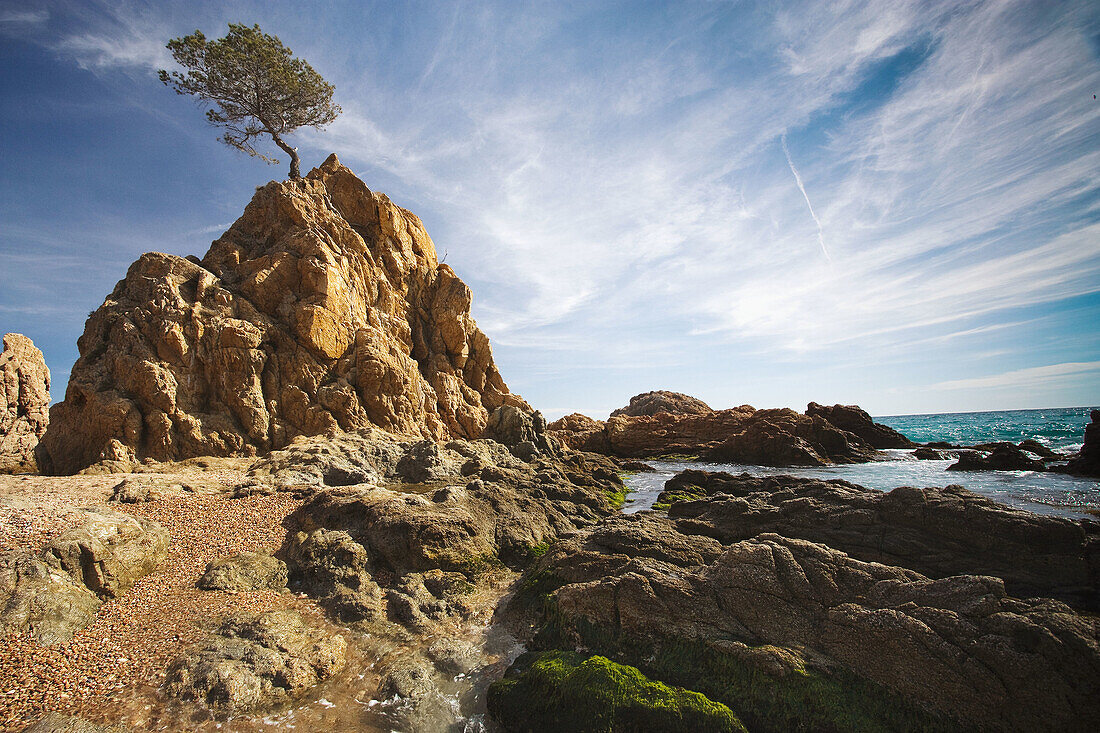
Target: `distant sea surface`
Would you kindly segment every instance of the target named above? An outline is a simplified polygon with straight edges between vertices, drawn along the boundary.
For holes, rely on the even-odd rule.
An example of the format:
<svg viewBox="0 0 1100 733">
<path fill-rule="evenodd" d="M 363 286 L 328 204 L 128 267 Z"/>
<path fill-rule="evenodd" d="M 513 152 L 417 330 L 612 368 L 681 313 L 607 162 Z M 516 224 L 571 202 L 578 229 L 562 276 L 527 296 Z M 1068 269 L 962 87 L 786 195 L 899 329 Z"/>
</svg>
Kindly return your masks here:
<svg viewBox="0 0 1100 733">
<path fill-rule="evenodd" d="M 883 451 L 886 459 L 865 464 L 819 468 L 774 468 L 733 464 L 719 464 L 675 460 L 645 461 L 657 469 L 657 473 L 633 475 L 626 481 L 631 491 L 624 510 L 630 512 L 650 508 L 669 477 L 688 468 L 758 475 L 787 474 L 825 479 L 842 479 L 869 488 L 886 491 L 900 486 L 935 487 L 958 484 L 1008 505 L 1040 513 L 1076 517 L 1090 516 L 1086 510 L 1100 510 L 1100 481 L 1045 472 L 1011 471 L 949 472 L 945 469 L 956 459 L 937 461 L 915 460 L 907 449 Z M 1030 438 L 1068 456 L 1080 449 L 1092 407 L 892 416 L 874 417 L 875 421 L 892 427 L 918 443 L 943 441 L 958 445 L 968 445 L 999 441 L 1018 442 Z"/>
</svg>

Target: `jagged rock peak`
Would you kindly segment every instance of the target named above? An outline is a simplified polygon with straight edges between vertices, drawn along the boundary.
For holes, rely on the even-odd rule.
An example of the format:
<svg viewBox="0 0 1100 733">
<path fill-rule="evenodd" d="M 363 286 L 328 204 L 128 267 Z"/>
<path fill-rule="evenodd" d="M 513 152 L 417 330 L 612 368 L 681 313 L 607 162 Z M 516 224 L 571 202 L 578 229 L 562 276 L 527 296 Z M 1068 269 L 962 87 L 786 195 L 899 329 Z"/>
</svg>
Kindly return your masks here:
<svg viewBox="0 0 1100 733">
<path fill-rule="evenodd" d="M 398 434 L 438 439 L 479 437 L 492 411 L 506 404 L 531 410 L 520 397 L 510 394 L 493 361 L 489 341 L 470 316 L 471 291 L 447 265 L 438 263 L 435 247 L 418 217 L 370 189 L 333 155 L 301 181 L 272 182 L 259 189 L 241 217 L 211 247 L 202 260 L 157 253 L 142 254 L 87 323 L 64 401 L 51 410 L 53 425 L 41 442 L 38 456 L 45 471 L 70 474 L 98 461 L 170 460 L 203 455 L 248 455 L 287 445 L 295 436 L 323 434 L 373 425 Z"/>
<path fill-rule="evenodd" d="M 41 351 L 26 336 L 16 333 L 8 333 L 3 338 L 3 349 L 0 355 L 0 473 L 22 473 L 36 471 L 34 451 L 48 424 L 50 403 L 50 374 Z"/>
</svg>

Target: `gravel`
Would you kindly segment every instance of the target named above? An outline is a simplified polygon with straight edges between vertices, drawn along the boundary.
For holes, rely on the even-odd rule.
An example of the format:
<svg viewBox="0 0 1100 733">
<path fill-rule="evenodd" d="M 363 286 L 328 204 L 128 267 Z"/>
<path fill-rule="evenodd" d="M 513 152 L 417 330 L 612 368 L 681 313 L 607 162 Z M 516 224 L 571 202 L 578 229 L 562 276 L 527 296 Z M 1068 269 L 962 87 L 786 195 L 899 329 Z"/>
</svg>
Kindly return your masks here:
<svg viewBox="0 0 1100 733">
<path fill-rule="evenodd" d="M 40 549 L 52 538 L 80 521 L 78 507 L 104 504 L 113 487 L 125 478 L 149 481 L 166 490 L 160 499 L 138 504 L 114 504 L 111 508 L 161 523 L 173 538 L 166 561 L 122 596 L 104 603 L 92 624 L 76 634 L 70 643 L 47 648 L 38 646 L 27 637 L 11 634 L 0 637 L 0 731 L 18 731 L 50 711 L 70 713 L 98 722 L 126 722 L 137 730 L 148 729 L 154 722 L 149 711 L 164 706 L 157 692 L 169 662 L 229 613 L 255 614 L 278 608 L 293 608 L 320 619 L 323 615 L 312 602 L 289 593 L 266 590 L 237 593 L 198 590 L 194 585 L 210 560 L 244 551 L 273 551 L 282 544 L 286 531 L 280 522 L 303 502 L 287 494 L 257 495 L 231 500 L 225 491 L 241 481 L 244 467 L 187 465 L 172 473 L 61 477 L 0 477 L 0 551 L 19 548 Z"/>
</svg>

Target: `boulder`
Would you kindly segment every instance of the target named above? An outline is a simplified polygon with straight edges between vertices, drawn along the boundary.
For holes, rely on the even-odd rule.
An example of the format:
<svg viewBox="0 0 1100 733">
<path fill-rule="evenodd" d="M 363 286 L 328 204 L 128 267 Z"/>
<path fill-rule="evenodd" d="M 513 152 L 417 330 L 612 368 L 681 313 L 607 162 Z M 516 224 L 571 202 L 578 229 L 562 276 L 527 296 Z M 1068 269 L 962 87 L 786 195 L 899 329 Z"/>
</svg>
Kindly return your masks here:
<svg viewBox="0 0 1100 733">
<path fill-rule="evenodd" d="M 546 428 L 550 433 L 568 447 L 573 449 L 608 454 L 613 453 L 604 422 L 595 420 L 579 413 L 572 413 L 550 423 Z"/>
<path fill-rule="evenodd" d="M 659 390 L 636 395 L 631 398 L 628 405 L 612 411 L 610 417 L 626 416 L 630 417 L 645 416 L 651 416 L 661 412 L 677 415 L 688 414 L 707 414 L 714 411 L 705 403 L 694 397 L 685 394 L 669 391 Z"/>
<path fill-rule="evenodd" d="M 506 404 L 530 412 L 524 400 L 510 393 L 494 363 L 488 339 L 470 316 L 471 292 L 447 265 L 438 262 L 434 245 L 418 218 L 367 187 L 332 155 L 301 181 L 273 182 L 259 189 L 243 214 L 198 262 L 158 252 L 142 255 L 87 322 L 64 400 L 51 409 L 52 424 L 39 443 L 38 458 L 43 471 L 68 474 L 105 460 L 125 466 L 147 458 L 165 461 L 205 455 L 251 455 L 288 446 L 295 436 L 325 435 L 374 425 L 396 433 L 435 440 L 479 437 L 493 411 Z"/>
<path fill-rule="evenodd" d="M 652 513 L 610 519 L 598 528 L 558 542 L 525 574 L 513 606 L 535 610 L 537 632 L 530 641 L 534 650 L 582 650 L 635 666 L 648 677 L 694 690 L 733 709 L 751 730 L 950 729 L 1093 729 L 1100 723 L 1100 646 L 1096 621 L 1050 599 L 1018 600 L 1007 595 L 1000 578 L 964 575 L 933 579 L 909 569 L 859 560 L 826 545 L 767 533 L 725 545 L 708 536 L 683 534 L 672 520 Z"/>
<path fill-rule="evenodd" d="M 790 409 L 776 409 L 756 411 L 738 432 L 732 433 L 705 453 L 706 460 L 753 465 L 782 466 L 819 466 L 837 463 L 843 464 L 865 462 L 874 458 L 876 451 L 856 435 L 837 428 L 822 417 L 802 415 Z"/>
<path fill-rule="evenodd" d="M 1067 464 L 1063 471 L 1071 474 L 1100 477 L 1100 410 L 1092 410 L 1090 415 L 1091 421 L 1085 428 L 1084 441 L 1081 449 Z"/>
<path fill-rule="evenodd" d="M 9 553 L 0 557 L 0 629 L 4 632 L 26 632 L 41 645 L 51 645 L 69 641 L 75 633 L 93 621 L 102 600 L 67 573 L 39 558 L 19 553 Z"/>
<path fill-rule="evenodd" d="M 84 523 L 63 533 L 52 541 L 44 552 L 45 559 L 58 569 L 68 573 L 96 594 L 109 598 L 116 597 L 129 588 L 139 579 L 154 570 L 167 555 L 169 535 L 158 523 L 145 519 L 139 519 L 107 509 L 84 510 L 88 517 Z"/>
<path fill-rule="evenodd" d="M 232 556 L 211 561 L 197 583 L 198 587 L 207 590 L 220 590 L 234 592 L 240 592 L 256 590 L 280 590 L 287 585 L 287 566 L 283 561 L 268 554 L 247 551 L 243 551 Z"/>
<path fill-rule="evenodd" d="M 948 456 L 939 450 L 925 446 L 922 446 L 915 449 L 912 454 L 917 460 L 945 460 Z"/>
<path fill-rule="evenodd" d="M 34 451 L 48 426 L 50 403 L 50 374 L 41 351 L 27 337 L 17 333 L 8 333 L 3 338 L 3 350 L 0 354 L 0 473 L 32 473 L 38 471 Z"/>
<path fill-rule="evenodd" d="M 605 429 L 612 454 L 623 458 L 645 458 L 679 454 L 697 456 L 724 440 L 730 435 L 742 429 L 756 411 L 752 406 L 745 405 L 741 407 L 702 414 L 674 414 L 663 412 L 650 416 L 629 417 L 625 416 L 612 417 L 607 421 Z"/>
<path fill-rule="evenodd" d="M 947 467 L 948 471 L 973 471 L 1006 470 L 1041 471 L 1045 470 L 1045 463 L 1041 460 L 1033 458 L 1025 451 L 1011 444 L 1002 444 L 996 446 L 988 453 L 980 451 L 965 451 L 959 454 L 959 461 Z"/>
<path fill-rule="evenodd" d="M 343 668 L 347 643 L 342 636 L 305 622 L 301 615 L 293 611 L 269 611 L 252 620 L 228 620 L 217 629 L 206 642 L 178 659 L 170 666 L 165 685 L 167 694 L 186 700 L 195 700 L 214 711 L 240 714 L 269 708 L 289 702 Z"/>
<path fill-rule="evenodd" d="M 1087 610 L 1100 610 L 1100 524 L 1038 514 L 1011 508 L 957 486 L 942 488 L 900 488 L 884 493 L 839 480 L 826 481 L 788 476 L 758 477 L 692 470 L 679 473 L 667 482 L 656 504 L 668 506 L 678 532 L 706 535 L 727 544 L 768 532 L 824 544 L 860 560 L 908 568 L 934 579 L 963 574 L 1001 577 L 1011 595 L 1055 597 Z"/>
<path fill-rule="evenodd" d="M 540 412 L 526 410 L 510 405 L 505 405 L 496 409 L 490 416 L 481 437 L 494 440 L 508 446 L 513 454 L 525 460 L 529 460 L 539 453 L 551 453 L 553 449 L 546 436 L 547 423 Z"/>
<path fill-rule="evenodd" d="M 825 406 L 810 401 L 805 414 L 809 416 L 821 416 L 834 426 L 857 436 L 866 443 L 875 449 L 906 448 L 914 447 L 914 443 L 899 432 L 885 425 L 875 423 L 867 412 L 855 405 L 841 405 Z"/>
</svg>

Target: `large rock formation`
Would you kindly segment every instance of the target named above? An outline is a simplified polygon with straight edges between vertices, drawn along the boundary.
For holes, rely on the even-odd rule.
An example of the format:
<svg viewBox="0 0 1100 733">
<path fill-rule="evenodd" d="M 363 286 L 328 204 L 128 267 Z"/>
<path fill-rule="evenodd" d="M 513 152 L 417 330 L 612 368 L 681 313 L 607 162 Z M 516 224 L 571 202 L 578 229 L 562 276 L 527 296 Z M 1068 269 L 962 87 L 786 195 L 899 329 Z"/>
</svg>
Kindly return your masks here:
<svg viewBox="0 0 1100 733">
<path fill-rule="evenodd" d="M 529 410 L 520 397 L 510 394 L 494 363 L 487 338 L 470 317 L 470 291 L 449 267 L 438 262 L 434 245 L 416 216 L 371 191 L 332 155 L 302 181 L 273 182 L 259 189 L 241 218 L 215 242 L 202 260 L 157 253 L 144 254 L 87 322 L 64 401 L 51 410 L 53 425 L 40 442 L 39 457 L 44 471 L 70 473 L 102 460 L 179 459 L 202 455 L 250 455 L 287 445 L 296 435 L 313 435 L 374 425 L 396 433 L 435 439 L 479 437 L 492 411 L 506 404 Z"/>
<path fill-rule="evenodd" d="M 611 413 L 610 417 L 625 416 L 633 417 L 654 415 L 660 412 L 666 412 L 672 414 L 705 414 L 713 411 L 706 403 L 699 399 L 685 394 L 661 390 L 636 395 L 631 398 L 627 406 L 615 410 Z"/>
<path fill-rule="evenodd" d="M 50 375 L 42 353 L 29 338 L 17 333 L 8 333 L 3 338 L 3 351 L 0 355 L 0 473 L 16 473 L 33 472 L 37 470 L 34 452 L 48 425 L 50 404 Z"/>
<path fill-rule="evenodd" d="M 854 405 L 842 405 L 824 406 L 814 402 L 809 402 L 805 415 L 810 416 L 821 416 L 834 426 L 856 435 L 872 447 L 878 449 L 914 447 L 914 443 L 899 432 L 885 425 L 875 423 L 867 412 Z"/>
<path fill-rule="evenodd" d="M 536 622 L 528 648 L 601 654 L 661 681 L 694 690 L 734 710 L 749 730 L 774 731 L 801 730 L 1094 730 L 1100 723 L 1100 647 L 1096 620 L 1055 600 L 1010 598 L 1000 577 L 965 574 L 933 579 L 912 569 L 862 560 L 826 544 L 765 533 L 736 541 L 701 506 L 690 524 L 649 512 L 615 517 L 554 545 L 526 574 L 510 607 L 524 622 Z M 1014 518 L 1005 515 L 992 528 L 1010 533 Z"/>
<path fill-rule="evenodd" d="M 709 460 L 760 465 L 785 466 L 812 466 L 869 461 L 876 455 L 875 448 L 856 435 L 836 426 L 820 415 L 804 415 L 789 409 L 757 410 L 747 404 L 736 408 L 716 411 L 671 413 L 663 410 L 654 414 L 626 415 L 613 416 L 604 424 L 578 414 L 569 415 L 547 426 L 555 437 L 575 449 L 602 452 L 626 458 L 647 458 L 679 454 L 702 456 Z"/>
<path fill-rule="evenodd" d="M 889 492 L 871 490 L 843 481 L 777 476 L 758 477 L 688 469 L 669 479 L 656 504 L 669 507 L 669 514 L 681 532 L 706 534 L 728 544 L 768 532 L 825 544 L 860 560 L 904 567 L 936 579 L 959 574 L 992 575 L 1003 579 L 1010 595 L 1053 597 L 1093 611 L 1100 610 L 1100 525 L 1012 509 L 957 485 L 944 488 L 897 488 Z"/>
</svg>

